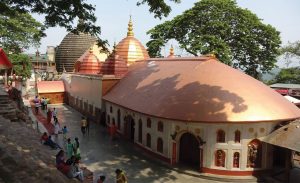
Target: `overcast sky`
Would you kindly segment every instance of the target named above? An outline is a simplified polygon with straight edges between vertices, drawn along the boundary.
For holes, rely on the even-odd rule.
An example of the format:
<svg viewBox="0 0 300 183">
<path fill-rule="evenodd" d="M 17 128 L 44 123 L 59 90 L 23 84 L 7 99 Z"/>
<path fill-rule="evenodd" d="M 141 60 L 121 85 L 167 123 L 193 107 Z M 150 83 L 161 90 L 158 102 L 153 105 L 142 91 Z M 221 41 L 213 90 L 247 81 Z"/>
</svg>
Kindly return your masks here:
<svg viewBox="0 0 300 183">
<path fill-rule="evenodd" d="M 184 0 L 179 4 L 169 3 L 172 7 L 172 12 L 168 17 L 161 20 L 154 18 L 153 14 L 150 14 L 148 10 L 148 6 L 144 5 L 137 7 L 136 4 L 137 0 L 87 0 L 87 2 L 96 6 L 97 25 L 101 26 L 102 32 L 101 38 L 108 40 L 112 47 L 114 41 L 118 42 L 126 36 L 129 17 L 131 13 L 133 21 L 135 37 L 141 41 L 144 46 L 149 39 L 149 37 L 146 33 L 148 30 L 159 24 L 171 19 L 175 16 L 192 7 L 197 0 Z M 262 19 L 264 23 L 273 25 L 277 30 L 281 32 L 281 39 L 283 44 L 300 40 L 300 0 L 237 0 L 238 5 L 248 9 L 255 13 L 258 17 Z M 43 38 L 39 50 L 41 53 L 45 53 L 47 46 L 58 46 L 67 33 L 64 28 L 54 27 L 56 28 L 51 28 L 46 31 L 47 37 Z M 42 16 L 35 15 L 34 17 L 41 21 L 43 20 Z M 36 48 L 32 48 L 27 51 L 31 53 L 35 52 Z M 167 51 L 171 45 L 166 45 Z M 175 48 L 175 54 L 176 52 L 176 46 Z"/>
</svg>

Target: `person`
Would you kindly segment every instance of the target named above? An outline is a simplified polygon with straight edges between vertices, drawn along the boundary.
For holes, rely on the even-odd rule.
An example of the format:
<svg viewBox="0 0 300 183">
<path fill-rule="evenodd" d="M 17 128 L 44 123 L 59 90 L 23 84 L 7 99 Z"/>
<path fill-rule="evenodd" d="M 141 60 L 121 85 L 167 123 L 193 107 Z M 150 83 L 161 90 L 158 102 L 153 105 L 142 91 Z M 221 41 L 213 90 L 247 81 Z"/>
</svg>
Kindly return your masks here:
<svg viewBox="0 0 300 183">
<path fill-rule="evenodd" d="M 83 171 L 80 169 L 79 164 L 79 160 L 75 160 L 75 162 L 74 163 L 70 165 L 70 167 L 69 171 L 67 175 L 70 178 L 77 178 L 81 181 L 85 180 L 84 179 Z"/>
<path fill-rule="evenodd" d="M 81 130 L 84 137 L 86 130 L 87 122 L 85 118 L 85 117 L 82 116 L 81 123 Z"/>
<path fill-rule="evenodd" d="M 87 120 L 86 131 L 89 136 L 89 133 L 90 129 L 89 131 L 90 125 L 90 121 L 91 121 L 90 117 L 87 117 L 86 122 Z"/>
<path fill-rule="evenodd" d="M 46 98 L 44 98 L 44 106 L 46 111 L 48 108 L 47 109 L 48 99 Z"/>
<path fill-rule="evenodd" d="M 100 178 L 97 180 L 97 183 L 104 183 L 104 182 L 106 178 L 106 177 L 102 175 L 98 177 Z"/>
<path fill-rule="evenodd" d="M 64 142 L 67 140 L 67 136 L 68 130 L 66 126 L 65 125 L 62 129 L 63 137 Z"/>
<path fill-rule="evenodd" d="M 65 165 L 64 152 L 65 151 L 61 150 L 57 153 L 56 158 L 56 166 L 58 169 L 63 168 L 61 167 Z"/>
<path fill-rule="evenodd" d="M 35 110 L 36 114 L 38 114 L 40 105 L 39 101 L 37 99 L 37 102 L 35 102 Z"/>
<path fill-rule="evenodd" d="M 60 131 L 60 126 L 58 122 L 59 121 L 55 121 L 54 128 L 54 133 L 56 142 L 58 142 L 58 135 Z"/>
<path fill-rule="evenodd" d="M 58 120 L 57 117 L 57 112 L 56 108 L 53 108 L 52 115 L 55 122 L 59 121 Z"/>
<path fill-rule="evenodd" d="M 53 141 L 52 140 L 51 136 L 48 136 L 48 138 L 46 142 L 45 141 L 45 145 L 49 145 L 51 148 L 56 149 L 62 149 L 58 144 Z"/>
<path fill-rule="evenodd" d="M 111 140 L 114 140 L 115 139 L 116 131 L 117 133 L 117 128 L 115 124 L 115 122 L 113 122 L 110 128 L 110 132 Z"/>
<path fill-rule="evenodd" d="M 44 104 L 44 100 L 45 102 L 44 97 L 42 97 L 41 102 L 41 107 L 43 111 L 45 109 Z"/>
<path fill-rule="evenodd" d="M 76 158 L 73 154 L 71 157 L 72 158 L 69 158 L 66 162 L 67 165 L 73 165 L 71 164 L 75 163 Z"/>
<path fill-rule="evenodd" d="M 51 110 L 49 109 L 48 108 L 47 116 L 47 120 L 48 124 L 51 122 L 52 114 Z"/>
<path fill-rule="evenodd" d="M 127 177 L 126 176 L 124 172 L 125 171 L 119 170 L 121 169 L 116 169 L 115 174 L 116 172 L 116 183 L 128 183 Z"/>
<path fill-rule="evenodd" d="M 72 157 L 73 153 L 74 149 L 73 151 L 73 143 L 72 145 L 71 140 L 69 137 L 67 140 L 66 151 L 67 149 L 67 157 L 68 159 Z"/>
<path fill-rule="evenodd" d="M 44 143 L 46 143 L 48 139 L 48 135 L 47 132 L 44 132 L 40 139 L 41 143 L 45 145 L 48 145 Z"/>
<path fill-rule="evenodd" d="M 80 154 L 79 144 L 80 146 L 78 137 L 75 137 L 75 142 L 74 140 L 73 146 L 74 154 L 77 159 L 81 159 Z"/>
</svg>

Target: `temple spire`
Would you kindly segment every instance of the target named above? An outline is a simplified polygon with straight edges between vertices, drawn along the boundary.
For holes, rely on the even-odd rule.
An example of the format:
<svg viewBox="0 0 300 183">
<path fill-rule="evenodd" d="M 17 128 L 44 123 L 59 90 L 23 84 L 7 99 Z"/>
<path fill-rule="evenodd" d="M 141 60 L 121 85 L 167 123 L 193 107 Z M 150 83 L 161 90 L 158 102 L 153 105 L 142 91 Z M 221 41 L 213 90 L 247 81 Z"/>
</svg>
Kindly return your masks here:
<svg viewBox="0 0 300 183">
<path fill-rule="evenodd" d="M 128 24 L 128 28 L 127 37 L 131 36 L 129 37 L 133 36 L 132 37 L 134 36 L 133 29 L 133 25 L 131 17 L 131 16 L 130 14 L 130 19 Z"/>
<path fill-rule="evenodd" d="M 172 44 L 170 50 L 170 51 L 169 55 L 170 54 L 168 57 L 168 58 L 172 58 L 175 57 L 174 54 L 174 49 Z"/>
</svg>

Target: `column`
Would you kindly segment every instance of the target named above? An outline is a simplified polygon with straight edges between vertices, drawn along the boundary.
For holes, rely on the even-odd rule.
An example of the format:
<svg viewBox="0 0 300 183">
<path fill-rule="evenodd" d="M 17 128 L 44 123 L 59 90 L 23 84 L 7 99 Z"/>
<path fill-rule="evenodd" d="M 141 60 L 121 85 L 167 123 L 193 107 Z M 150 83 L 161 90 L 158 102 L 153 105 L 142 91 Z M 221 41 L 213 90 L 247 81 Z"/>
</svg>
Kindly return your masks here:
<svg viewBox="0 0 300 183">
<path fill-rule="evenodd" d="M 177 162 L 176 163 L 177 151 L 177 146 L 176 141 L 173 140 L 172 143 L 172 152 L 171 161 L 171 165 L 175 165 Z"/>
</svg>

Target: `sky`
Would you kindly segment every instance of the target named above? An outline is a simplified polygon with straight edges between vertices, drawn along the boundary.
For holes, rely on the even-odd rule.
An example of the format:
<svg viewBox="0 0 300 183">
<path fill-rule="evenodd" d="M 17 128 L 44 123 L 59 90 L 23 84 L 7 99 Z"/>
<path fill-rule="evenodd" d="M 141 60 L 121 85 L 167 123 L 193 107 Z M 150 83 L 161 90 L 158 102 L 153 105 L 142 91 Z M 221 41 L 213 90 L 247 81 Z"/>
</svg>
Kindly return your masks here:
<svg viewBox="0 0 300 183">
<path fill-rule="evenodd" d="M 177 15 L 179 15 L 186 10 L 193 7 L 194 3 L 199 0 L 183 0 L 179 5 L 172 2 L 167 3 L 172 6 L 172 11 L 167 18 L 159 19 L 155 19 L 153 14 L 149 13 L 147 5 L 136 6 L 137 0 L 87 0 L 87 2 L 96 6 L 95 14 L 97 18 L 96 24 L 100 26 L 102 32 L 100 37 L 103 39 L 107 39 L 112 48 L 114 42 L 118 43 L 120 41 L 127 35 L 127 26 L 129 19 L 129 15 L 132 15 L 133 29 L 135 36 L 145 46 L 150 37 L 145 33 L 155 26 L 173 18 Z M 300 0 L 237 0 L 238 6 L 248 9 L 257 15 L 264 23 L 269 24 L 276 28 L 281 34 L 282 45 L 285 45 L 289 42 L 294 42 L 300 40 Z M 63 28 L 56 27 L 54 28 L 50 28 L 46 31 L 47 37 L 43 38 L 39 50 L 42 53 L 46 53 L 46 46 L 58 46 L 68 32 Z M 43 21 L 43 16 L 37 15 L 33 16 L 39 21 Z M 167 54 L 171 43 L 167 44 L 164 52 Z M 36 52 L 36 48 L 31 48 L 26 52 L 31 53 Z M 175 46 L 175 54 L 180 50 Z"/>
</svg>

